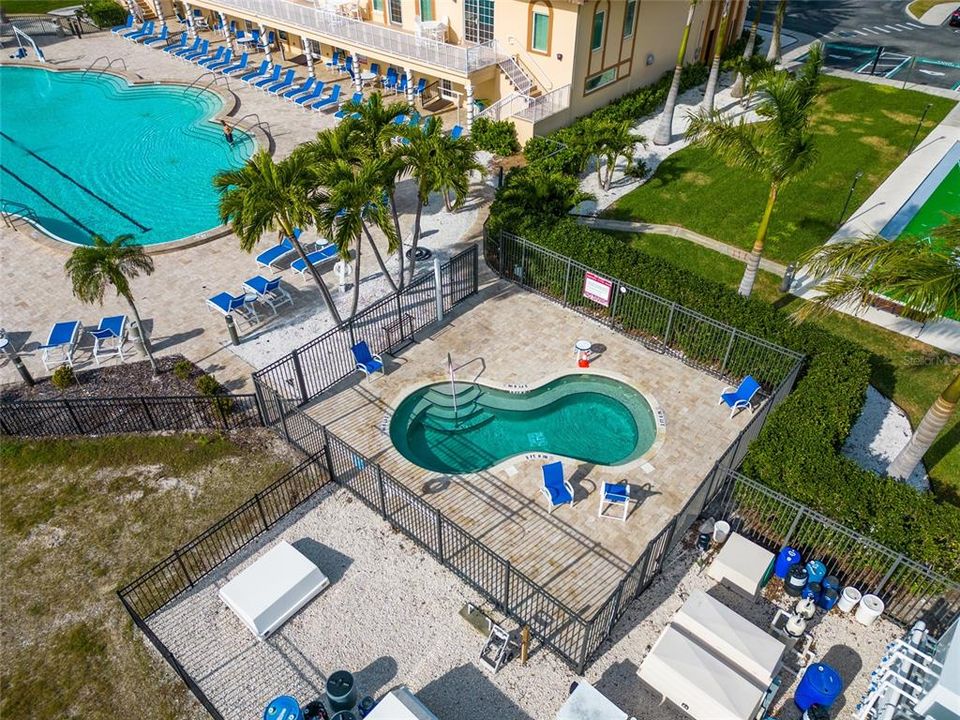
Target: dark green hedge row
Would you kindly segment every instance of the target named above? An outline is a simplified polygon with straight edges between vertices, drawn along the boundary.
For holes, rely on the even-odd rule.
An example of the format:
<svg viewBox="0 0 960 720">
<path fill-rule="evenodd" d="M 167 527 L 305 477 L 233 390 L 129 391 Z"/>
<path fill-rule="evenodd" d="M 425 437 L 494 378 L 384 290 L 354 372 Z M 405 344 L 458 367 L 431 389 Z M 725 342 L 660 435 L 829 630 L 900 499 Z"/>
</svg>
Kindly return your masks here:
<svg viewBox="0 0 960 720">
<path fill-rule="evenodd" d="M 861 409 L 870 375 L 870 356 L 864 349 L 813 324 L 798 324 L 765 301 L 741 297 L 724 286 L 630 247 L 618 238 L 582 226 L 569 218 L 537 224 L 533 219 L 515 231 L 526 239 L 749 333 L 808 355 L 806 370 L 790 396 L 770 415 L 762 432 L 752 446 L 743 466 L 746 474 L 896 551 L 933 567 L 955 579 L 960 579 L 960 509 L 891 479 L 880 478 L 838 453 Z"/>
<path fill-rule="evenodd" d="M 481 116 L 474 122 L 471 131 L 471 138 L 478 149 L 487 151 L 501 157 L 509 156 L 519 151 L 520 147 L 514 124 L 510 120 L 495 121 Z"/>
</svg>

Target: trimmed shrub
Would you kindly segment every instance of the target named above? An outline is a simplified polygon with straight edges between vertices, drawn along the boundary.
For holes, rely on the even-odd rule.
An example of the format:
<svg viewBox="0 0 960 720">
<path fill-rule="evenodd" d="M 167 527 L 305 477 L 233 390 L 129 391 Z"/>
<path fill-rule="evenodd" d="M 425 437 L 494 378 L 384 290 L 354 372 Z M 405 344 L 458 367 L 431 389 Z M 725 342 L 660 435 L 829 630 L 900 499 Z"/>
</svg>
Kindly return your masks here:
<svg viewBox="0 0 960 720">
<path fill-rule="evenodd" d="M 507 120 L 501 121 L 494 121 L 487 118 L 478 118 L 472 125 L 470 136 L 477 148 L 502 157 L 511 155 L 521 150 L 513 123 Z"/>
<path fill-rule="evenodd" d="M 871 372 L 869 352 L 813 324 L 798 324 L 765 301 L 741 297 L 726 287 L 627 245 L 619 238 L 580 225 L 570 218 L 535 218 L 528 215 L 510 230 L 537 244 L 764 339 L 806 354 L 809 360 L 791 395 L 770 416 L 743 463 L 744 473 L 888 547 L 960 580 L 960 509 L 900 482 L 868 472 L 838 452 L 861 410 Z M 504 207 L 504 198 L 500 195 L 490 211 L 493 226 L 505 211 L 515 223 L 517 216 Z M 544 286 L 544 292 L 560 293 Z"/>
<path fill-rule="evenodd" d="M 68 365 L 60 365 L 53 373 L 51 377 L 51 382 L 56 389 L 63 391 L 76 384 L 76 378 L 72 367 Z"/>
<path fill-rule="evenodd" d="M 197 378 L 195 385 L 197 389 L 202 395 L 211 396 L 222 394 L 223 388 L 213 375 L 208 374 L 204 374 Z"/>
<path fill-rule="evenodd" d="M 179 379 L 185 381 L 189 380 L 192 376 L 194 372 L 194 364 L 185 359 L 179 359 L 173 366 L 172 370 L 175 376 Z"/>
<path fill-rule="evenodd" d="M 83 6 L 83 11 L 92 21 L 97 27 L 102 29 L 121 25 L 125 23 L 128 15 L 128 10 L 113 0 L 88 0 Z"/>
</svg>

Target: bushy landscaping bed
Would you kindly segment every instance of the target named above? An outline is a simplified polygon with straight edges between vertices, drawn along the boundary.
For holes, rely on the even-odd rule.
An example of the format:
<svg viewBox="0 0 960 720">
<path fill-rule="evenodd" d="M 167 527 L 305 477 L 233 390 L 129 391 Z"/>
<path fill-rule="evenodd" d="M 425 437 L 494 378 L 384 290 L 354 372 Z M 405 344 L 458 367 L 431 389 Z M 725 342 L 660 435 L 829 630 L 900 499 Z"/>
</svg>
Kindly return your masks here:
<svg viewBox="0 0 960 720">
<path fill-rule="evenodd" d="M 807 369 L 789 398 L 772 414 L 744 463 L 745 473 L 889 547 L 956 578 L 960 578 L 960 509 L 891 479 L 878 477 L 838 453 L 860 411 L 871 372 L 869 352 L 815 324 L 797 324 L 766 300 L 741 297 L 723 285 L 707 279 L 627 245 L 621 239 L 581 226 L 571 219 L 540 218 L 542 225 L 533 220 L 513 230 L 531 241 L 615 277 L 775 343 L 807 354 Z M 493 205 L 491 227 L 497 228 L 500 217 L 510 212 L 500 201 Z"/>
</svg>

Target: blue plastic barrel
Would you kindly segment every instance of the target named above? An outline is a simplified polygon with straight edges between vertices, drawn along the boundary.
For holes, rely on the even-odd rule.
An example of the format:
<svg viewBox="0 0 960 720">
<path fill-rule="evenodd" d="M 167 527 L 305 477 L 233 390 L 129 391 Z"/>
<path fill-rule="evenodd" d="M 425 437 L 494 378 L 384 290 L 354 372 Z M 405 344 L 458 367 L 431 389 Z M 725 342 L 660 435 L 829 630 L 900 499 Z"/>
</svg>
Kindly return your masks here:
<svg viewBox="0 0 960 720">
<path fill-rule="evenodd" d="M 842 691 L 842 681 L 836 670 L 829 666 L 821 663 L 816 663 L 808 667 L 798 685 L 795 693 L 794 702 L 801 711 L 805 711 L 811 706 L 815 704 L 828 707 L 833 703 Z"/>
<path fill-rule="evenodd" d="M 782 579 L 786 578 L 791 566 L 798 564 L 801 560 L 801 554 L 796 550 L 788 546 L 781 549 L 776 559 L 774 571 L 776 576 Z"/>
<path fill-rule="evenodd" d="M 826 566 L 820 561 L 813 560 L 807 563 L 806 568 L 808 572 L 808 583 L 820 583 L 826 575 Z"/>
<path fill-rule="evenodd" d="M 842 587 L 838 578 L 832 575 L 825 576 L 821 582 L 821 583 L 824 590 L 829 589 L 833 589 L 839 592 Z"/>
<path fill-rule="evenodd" d="M 819 603 L 822 591 L 821 584 L 813 582 L 814 583 L 808 583 L 801 591 L 801 597 L 805 599 L 810 598 L 816 603 Z"/>
<path fill-rule="evenodd" d="M 834 588 L 824 588 L 817 603 L 821 608 L 827 611 L 831 610 L 838 601 L 839 599 L 839 592 Z"/>
<path fill-rule="evenodd" d="M 270 701 L 263 713 L 263 720 L 303 720 L 303 713 L 296 699 L 290 696 L 279 696 Z"/>
</svg>

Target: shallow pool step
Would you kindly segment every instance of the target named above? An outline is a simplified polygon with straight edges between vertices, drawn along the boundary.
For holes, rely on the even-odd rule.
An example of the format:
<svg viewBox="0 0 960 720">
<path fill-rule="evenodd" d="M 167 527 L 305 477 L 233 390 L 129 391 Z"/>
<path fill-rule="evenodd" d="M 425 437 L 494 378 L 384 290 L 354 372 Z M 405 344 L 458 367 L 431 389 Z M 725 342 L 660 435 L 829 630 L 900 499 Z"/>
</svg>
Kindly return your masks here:
<svg viewBox="0 0 960 720">
<path fill-rule="evenodd" d="M 425 416 L 435 420 L 459 419 L 463 420 L 468 418 L 475 414 L 484 410 L 475 402 L 469 402 L 463 405 L 458 404 L 457 408 L 431 404 L 424 410 Z"/>
<path fill-rule="evenodd" d="M 446 407 L 453 407 L 454 403 L 454 396 L 451 388 L 449 384 L 432 386 L 424 395 L 424 399 L 429 401 L 434 405 Z M 477 399 L 481 394 L 481 390 L 479 386 L 474 384 L 460 383 L 456 383 L 456 403 L 459 405 L 464 405 Z"/>
<path fill-rule="evenodd" d="M 436 430 L 448 433 L 457 433 L 473 429 L 483 425 L 494 419 L 494 415 L 485 410 L 480 409 L 475 413 L 468 418 L 462 418 L 458 420 L 451 418 L 434 418 L 424 415 L 422 422 L 424 426 Z"/>
</svg>

